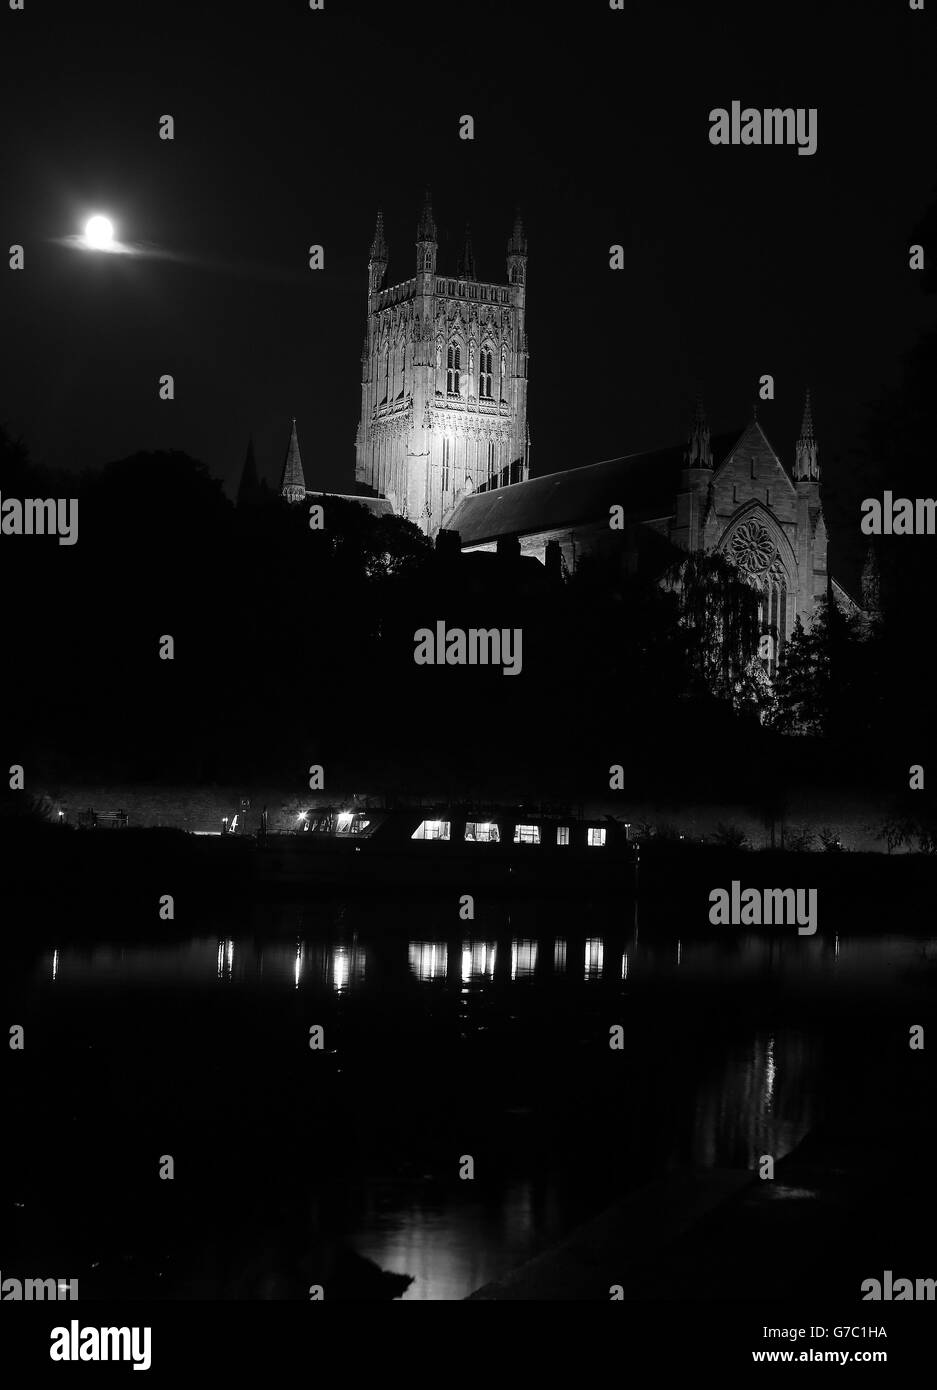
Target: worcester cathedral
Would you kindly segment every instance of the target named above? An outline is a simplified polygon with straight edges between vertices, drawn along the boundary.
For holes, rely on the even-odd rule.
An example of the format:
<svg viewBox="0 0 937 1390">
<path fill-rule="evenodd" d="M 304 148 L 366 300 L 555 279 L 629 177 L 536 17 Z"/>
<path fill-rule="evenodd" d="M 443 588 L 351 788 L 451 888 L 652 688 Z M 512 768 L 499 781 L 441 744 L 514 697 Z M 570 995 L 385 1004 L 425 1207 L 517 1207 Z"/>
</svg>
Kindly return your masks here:
<svg viewBox="0 0 937 1390">
<path fill-rule="evenodd" d="M 530 479 L 527 416 L 527 238 L 519 213 L 507 242 L 504 283 L 478 280 L 468 232 L 457 267 L 437 266 L 437 231 L 428 194 L 417 227 L 414 275 L 386 286 L 388 251 L 380 212 L 368 259 L 367 322 L 361 357 L 361 411 L 356 440 L 356 500 L 376 512 L 406 516 L 430 536 L 457 532 L 463 551 L 493 550 L 509 546 L 556 569 L 574 571 L 582 555 L 609 552 L 634 569 L 649 543 L 672 552 L 723 552 L 762 593 L 763 657 L 771 673 L 798 616 L 807 627 L 819 600 L 831 593 L 840 607 L 857 607 L 827 575 L 827 534 L 821 501 L 819 459 L 808 392 L 799 437 L 787 463 L 775 450 L 756 417 L 734 435 L 713 438 L 699 403 L 686 442 L 673 448 L 623 456 Z M 280 489 L 290 502 L 321 495 L 306 488 L 294 423 Z"/>
</svg>

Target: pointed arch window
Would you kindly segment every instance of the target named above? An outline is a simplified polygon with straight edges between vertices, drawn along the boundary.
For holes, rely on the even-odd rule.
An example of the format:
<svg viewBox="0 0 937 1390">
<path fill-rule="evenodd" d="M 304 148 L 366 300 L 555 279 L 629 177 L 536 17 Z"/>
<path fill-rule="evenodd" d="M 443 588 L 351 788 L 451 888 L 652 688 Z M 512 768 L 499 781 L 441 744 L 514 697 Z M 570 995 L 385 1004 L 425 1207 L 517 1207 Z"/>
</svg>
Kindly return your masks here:
<svg viewBox="0 0 937 1390">
<path fill-rule="evenodd" d="M 451 344 L 447 351 L 447 394 L 452 395 L 458 395 L 460 388 L 461 360 L 461 346 Z"/>
<path fill-rule="evenodd" d="M 398 340 L 398 345 L 395 364 L 395 376 L 394 385 L 395 393 L 398 398 L 404 394 L 406 375 L 406 337 L 402 334 Z M 399 382 L 399 392 L 397 389 Z"/>
<path fill-rule="evenodd" d="M 384 394 L 382 404 L 386 403 L 388 399 L 390 388 L 389 378 L 390 360 L 390 355 L 389 342 L 385 340 L 382 351 L 383 357 L 381 365 L 381 374 L 383 378 Z"/>
<path fill-rule="evenodd" d="M 480 354 L 479 365 L 479 397 L 485 399 L 492 399 L 493 356 L 491 348 L 483 347 Z"/>
</svg>

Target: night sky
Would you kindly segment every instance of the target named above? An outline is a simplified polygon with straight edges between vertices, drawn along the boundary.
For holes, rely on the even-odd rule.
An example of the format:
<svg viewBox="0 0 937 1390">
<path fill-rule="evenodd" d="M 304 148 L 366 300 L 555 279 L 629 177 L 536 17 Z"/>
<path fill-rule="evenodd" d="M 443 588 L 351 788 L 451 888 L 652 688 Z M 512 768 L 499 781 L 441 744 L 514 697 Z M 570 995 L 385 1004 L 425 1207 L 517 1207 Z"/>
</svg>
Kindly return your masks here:
<svg viewBox="0 0 937 1390">
<path fill-rule="evenodd" d="M 377 7 L 331 0 L 317 13 L 302 0 L 239 7 L 143 0 L 119 5 L 27 1 L 24 13 L 2 10 L 2 243 L 26 246 L 26 271 L 0 277 L 0 417 L 41 462 L 77 469 L 147 449 L 180 448 L 203 460 L 233 492 L 251 430 L 262 472 L 276 482 L 295 413 L 308 485 L 340 490 L 352 483 L 368 248 L 381 203 L 391 255 L 387 284 L 413 274 L 415 227 L 424 186 L 431 187 L 441 241 L 438 268 L 455 270 L 466 217 L 471 221 L 479 278 L 501 280 L 515 201 L 521 203 L 528 233 L 531 469 L 533 475 L 670 443 L 682 435 L 697 381 L 702 383 L 714 433 L 745 423 L 762 372 L 774 373 L 779 399 L 758 412 L 770 439 L 790 466 L 806 383 L 812 387 L 827 491 L 849 467 L 868 403 L 896 378 L 900 355 L 920 333 L 926 309 L 906 251 L 933 193 L 933 15 L 912 13 L 906 4 L 630 4 L 619 14 L 605 0 L 536 6 L 389 4 Z M 712 148 L 709 109 L 738 99 L 753 106 L 817 106 L 820 150 L 808 158 L 789 148 Z M 160 257 L 94 256 L 61 244 L 95 211 L 113 217 L 121 241 L 150 245 Z M 175 375 L 176 401 L 157 400 L 161 373 Z M 307 269 L 309 244 L 325 246 L 325 272 Z M 623 243 L 628 268 L 610 272 L 608 246 Z M 475 142 L 458 139 L 460 114 L 475 116 Z M 175 141 L 157 139 L 161 114 L 175 116 Z"/>
</svg>

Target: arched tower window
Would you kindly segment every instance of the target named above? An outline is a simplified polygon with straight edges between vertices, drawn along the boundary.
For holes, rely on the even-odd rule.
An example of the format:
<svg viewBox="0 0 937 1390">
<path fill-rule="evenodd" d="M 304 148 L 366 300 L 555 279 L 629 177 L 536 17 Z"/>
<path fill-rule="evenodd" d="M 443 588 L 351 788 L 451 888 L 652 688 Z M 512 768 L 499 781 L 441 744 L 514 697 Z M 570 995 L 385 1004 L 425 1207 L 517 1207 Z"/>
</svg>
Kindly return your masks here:
<svg viewBox="0 0 937 1390">
<path fill-rule="evenodd" d="M 406 338 L 402 334 L 398 339 L 395 353 L 393 391 L 395 397 L 403 392 L 405 379 L 406 361 Z"/>
<path fill-rule="evenodd" d="M 447 393 L 451 395 L 458 395 L 460 387 L 461 357 L 461 350 L 459 345 L 449 345 L 447 352 Z"/>
<path fill-rule="evenodd" d="M 450 473 L 450 440 L 446 436 L 443 441 L 442 484 L 442 490 L 445 494 L 449 491 Z"/>
<path fill-rule="evenodd" d="M 490 348 L 483 347 L 480 354 L 479 364 L 479 398 L 489 399 L 492 397 L 492 352 Z"/>
</svg>

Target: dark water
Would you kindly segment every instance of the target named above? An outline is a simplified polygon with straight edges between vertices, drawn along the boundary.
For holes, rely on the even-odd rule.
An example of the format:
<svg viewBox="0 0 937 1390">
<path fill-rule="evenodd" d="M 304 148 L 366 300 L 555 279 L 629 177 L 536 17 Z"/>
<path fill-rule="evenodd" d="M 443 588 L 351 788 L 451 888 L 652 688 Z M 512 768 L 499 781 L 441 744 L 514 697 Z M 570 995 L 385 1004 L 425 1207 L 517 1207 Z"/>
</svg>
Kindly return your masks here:
<svg viewBox="0 0 937 1390">
<path fill-rule="evenodd" d="M 789 930 L 731 931 L 683 940 L 677 926 L 643 933 L 608 909 L 492 911 L 482 921 L 454 924 L 452 908 L 255 907 L 240 918 L 158 940 L 72 942 L 45 926 L 36 947 L 7 953 L 16 1021 L 26 1027 L 26 1051 L 3 1059 L 16 1147 L 8 1153 L 5 1271 L 80 1278 L 82 1295 L 305 1298 L 313 1282 L 337 1298 L 389 1298 L 402 1292 L 373 1268 L 411 1277 L 405 1299 L 460 1299 L 559 1239 L 580 1221 L 635 1186 L 679 1164 L 754 1168 L 761 1154 L 786 1155 L 844 1094 L 861 1103 L 864 1069 L 898 1054 L 896 1040 L 934 998 L 937 938 L 904 932 L 801 938 Z M 309 1047 L 310 1027 L 324 1029 L 324 1050 Z M 158 1177 L 163 1155 L 174 1159 L 173 1181 Z M 623 1049 L 609 1049 L 609 1029 L 623 1027 Z M 463 1155 L 474 1160 L 474 1179 L 459 1178 Z"/>
</svg>

